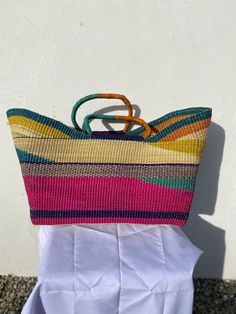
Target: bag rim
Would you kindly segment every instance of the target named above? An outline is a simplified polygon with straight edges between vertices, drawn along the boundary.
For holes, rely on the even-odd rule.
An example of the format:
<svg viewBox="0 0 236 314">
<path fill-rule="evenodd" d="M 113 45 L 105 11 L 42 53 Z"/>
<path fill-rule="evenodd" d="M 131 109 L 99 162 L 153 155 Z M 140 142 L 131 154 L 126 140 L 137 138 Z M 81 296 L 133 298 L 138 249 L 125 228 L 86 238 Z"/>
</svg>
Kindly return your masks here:
<svg viewBox="0 0 236 314">
<path fill-rule="evenodd" d="M 167 121 L 172 118 L 180 116 L 186 114 L 191 114 L 191 116 L 186 117 L 179 121 L 173 123 L 163 129 L 159 132 L 143 140 L 144 143 L 149 142 L 156 142 L 158 141 L 172 132 L 182 127 L 191 127 L 191 124 L 195 123 L 201 120 L 205 120 L 209 119 L 209 123 L 212 115 L 212 107 L 190 107 L 181 109 L 168 112 L 170 113 L 165 114 L 158 118 L 147 123 L 151 126 L 156 126 L 163 122 Z M 90 135 L 83 131 L 82 132 L 77 130 L 73 127 L 69 126 L 62 122 L 56 119 L 46 115 L 41 114 L 35 111 L 22 107 L 12 107 L 7 110 L 6 114 L 9 119 L 12 116 L 17 115 L 32 119 L 39 123 L 46 124 L 47 126 L 55 128 L 60 131 L 69 136 L 69 139 L 94 139 L 92 135 Z M 144 127 L 141 126 L 133 130 L 126 132 L 126 135 L 131 136 L 135 136 L 139 135 L 144 131 Z"/>
</svg>

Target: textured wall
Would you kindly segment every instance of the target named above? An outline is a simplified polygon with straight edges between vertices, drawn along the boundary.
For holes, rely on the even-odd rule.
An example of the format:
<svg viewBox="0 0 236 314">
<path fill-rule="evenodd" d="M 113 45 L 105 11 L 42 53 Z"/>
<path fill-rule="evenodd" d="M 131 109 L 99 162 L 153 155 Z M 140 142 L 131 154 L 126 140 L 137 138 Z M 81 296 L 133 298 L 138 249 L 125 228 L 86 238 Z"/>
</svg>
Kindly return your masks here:
<svg viewBox="0 0 236 314">
<path fill-rule="evenodd" d="M 1 0 L 0 11 L 0 74 L 1 138 L 0 237 L 0 274 L 11 273 L 25 275 L 36 275 L 38 262 L 37 243 L 37 235 L 38 227 L 30 225 L 28 205 L 18 162 L 7 122 L 5 111 L 12 107 L 24 107 L 52 117 L 71 125 L 70 116 L 72 106 L 80 97 L 97 92 L 115 92 L 124 94 L 136 105 L 136 113 L 148 121 L 173 110 L 194 106 L 209 106 L 213 108 L 213 121 L 200 169 L 196 191 L 190 218 L 184 229 L 194 244 L 203 249 L 205 253 L 200 259 L 195 271 L 195 276 L 210 277 L 236 278 L 235 262 L 236 258 L 235 242 L 236 196 L 235 171 L 234 163 L 236 151 L 236 134 L 235 130 L 236 112 L 235 102 L 236 96 L 235 82 L 236 76 L 236 2 L 232 0 L 159 1 L 143 0 L 111 1 L 47 0 L 37 1 L 24 0 L 12 1 Z M 102 104 L 110 106 L 120 102 L 96 100 L 83 106 L 78 113 L 78 120 L 80 124 L 84 115 L 100 108 Z M 91 123 L 93 129 L 105 129 L 100 120 Z M 116 129 L 120 129 L 122 125 L 110 124 Z M 114 113 L 125 113 L 120 110 Z"/>
</svg>

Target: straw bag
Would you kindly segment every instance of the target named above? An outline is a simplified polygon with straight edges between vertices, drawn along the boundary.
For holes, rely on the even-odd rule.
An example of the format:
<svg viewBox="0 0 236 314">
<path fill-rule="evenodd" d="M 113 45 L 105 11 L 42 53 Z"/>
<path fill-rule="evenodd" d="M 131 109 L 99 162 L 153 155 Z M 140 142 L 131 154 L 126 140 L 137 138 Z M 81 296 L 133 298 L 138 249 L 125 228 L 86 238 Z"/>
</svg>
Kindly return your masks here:
<svg viewBox="0 0 236 314">
<path fill-rule="evenodd" d="M 83 223 L 128 223 L 151 224 L 173 224 L 181 226 L 186 223 L 191 205 L 198 169 L 212 115 L 212 109 L 205 107 L 195 107 L 174 111 L 148 123 L 142 119 L 132 116 L 132 107 L 129 101 L 125 96 L 117 94 L 93 94 L 82 98 L 74 105 L 71 116 L 74 127 L 70 127 L 59 121 L 24 108 L 13 108 L 6 110 L 17 155 L 19 159 L 22 174 L 30 208 L 30 216 L 33 224 L 40 225 Z M 82 129 L 78 125 L 75 118 L 77 110 L 82 103 L 98 98 L 122 99 L 128 110 L 128 116 L 100 115 L 90 114 L 85 117 Z M 94 118 L 99 119 L 120 120 L 125 122 L 124 131 L 92 131 L 89 122 Z M 140 124 L 136 129 L 129 131 L 130 124 L 134 122 Z"/>
</svg>

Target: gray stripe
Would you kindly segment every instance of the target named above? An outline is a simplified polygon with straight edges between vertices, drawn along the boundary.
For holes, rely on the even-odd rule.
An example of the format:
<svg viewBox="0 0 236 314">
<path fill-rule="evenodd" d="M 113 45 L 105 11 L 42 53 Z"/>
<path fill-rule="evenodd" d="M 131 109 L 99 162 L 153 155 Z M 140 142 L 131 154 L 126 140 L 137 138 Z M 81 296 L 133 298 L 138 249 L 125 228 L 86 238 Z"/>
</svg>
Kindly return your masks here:
<svg viewBox="0 0 236 314">
<path fill-rule="evenodd" d="M 198 165 L 158 165 L 152 166 L 154 165 L 136 165 L 114 164 L 98 164 L 100 165 L 92 164 L 49 164 L 21 163 L 22 176 L 63 176 L 67 177 L 76 176 L 119 176 L 140 178 L 142 176 L 152 178 L 158 177 L 162 177 L 191 178 L 196 176 L 198 168 Z"/>
</svg>

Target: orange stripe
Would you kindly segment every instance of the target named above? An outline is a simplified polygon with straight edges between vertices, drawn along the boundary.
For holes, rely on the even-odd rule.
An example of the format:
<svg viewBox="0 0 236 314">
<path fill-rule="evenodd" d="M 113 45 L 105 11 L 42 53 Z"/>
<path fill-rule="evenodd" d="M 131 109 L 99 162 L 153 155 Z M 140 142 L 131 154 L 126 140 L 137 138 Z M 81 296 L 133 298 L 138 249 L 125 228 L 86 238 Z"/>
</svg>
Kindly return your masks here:
<svg viewBox="0 0 236 314">
<path fill-rule="evenodd" d="M 189 134 L 194 133 L 205 128 L 209 126 L 210 122 L 211 119 L 209 118 L 202 120 L 182 127 L 171 133 L 167 135 L 161 139 L 159 140 L 162 141 L 175 140 L 180 137 Z"/>
<path fill-rule="evenodd" d="M 188 117 L 193 116 L 193 114 L 185 114 L 187 115 L 177 116 L 179 117 L 174 117 L 158 125 L 153 127 L 154 128 L 160 131 L 167 127 L 173 123 L 174 123 Z"/>
<path fill-rule="evenodd" d="M 176 117 L 171 118 L 166 121 L 163 122 L 158 125 L 154 126 L 151 126 L 152 132 L 151 136 L 162 130 L 172 124 L 178 121 L 183 120 L 183 119 L 194 115 L 192 114 L 187 114 L 185 115 L 184 115 Z"/>
</svg>

